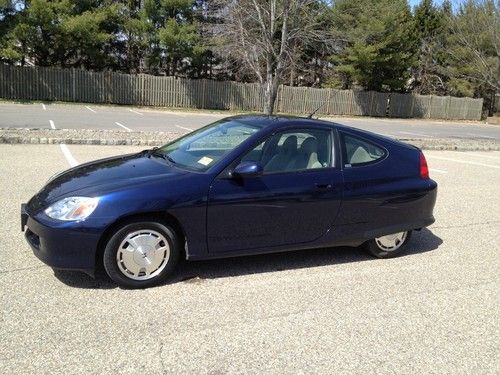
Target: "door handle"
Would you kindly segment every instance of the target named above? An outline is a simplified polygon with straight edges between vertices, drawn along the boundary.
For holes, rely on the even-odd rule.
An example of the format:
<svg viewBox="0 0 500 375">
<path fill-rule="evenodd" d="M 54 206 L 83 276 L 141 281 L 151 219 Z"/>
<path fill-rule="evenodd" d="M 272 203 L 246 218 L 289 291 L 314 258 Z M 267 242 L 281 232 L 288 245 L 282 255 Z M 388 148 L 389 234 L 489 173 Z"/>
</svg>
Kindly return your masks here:
<svg viewBox="0 0 500 375">
<path fill-rule="evenodd" d="M 319 189 L 329 189 L 333 186 L 332 185 L 327 183 L 323 184 L 319 183 L 316 183 L 315 186 Z"/>
</svg>

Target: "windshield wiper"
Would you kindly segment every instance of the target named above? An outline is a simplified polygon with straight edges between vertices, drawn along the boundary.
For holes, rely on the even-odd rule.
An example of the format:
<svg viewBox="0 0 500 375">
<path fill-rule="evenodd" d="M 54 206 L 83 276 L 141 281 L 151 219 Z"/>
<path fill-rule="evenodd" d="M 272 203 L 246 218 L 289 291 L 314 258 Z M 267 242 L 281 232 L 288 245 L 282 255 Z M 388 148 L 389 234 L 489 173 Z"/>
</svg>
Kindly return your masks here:
<svg viewBox="0 0 500 375">
<path fill-rule="evenodd" d="M 155 151 L 159 148 L 157 147 L 156 146 L 151 149 L 146 149 L 140 152 L 142 154 L 143 154 L 149 158 L 151 157 L 151 155 L 155 153 Z"/>
<path fill-rule="evenodd" d="M 176 161 L 169 156 L 169 155 L 162 152 L 160 152 L 158 147 L 154 147 L 151 149 L 145 150 L 147 157 L 150 158 L 151 156 L 160 157 L 172 163 L 172 164 L 176 164 Z"/>
<path fill-rule="evenodd" d="M 173 159 L 167 154 L 162 154 L 162 157 L 167 160 L 173 164 L 176 164 L 176 161 Z"/>
</svg>

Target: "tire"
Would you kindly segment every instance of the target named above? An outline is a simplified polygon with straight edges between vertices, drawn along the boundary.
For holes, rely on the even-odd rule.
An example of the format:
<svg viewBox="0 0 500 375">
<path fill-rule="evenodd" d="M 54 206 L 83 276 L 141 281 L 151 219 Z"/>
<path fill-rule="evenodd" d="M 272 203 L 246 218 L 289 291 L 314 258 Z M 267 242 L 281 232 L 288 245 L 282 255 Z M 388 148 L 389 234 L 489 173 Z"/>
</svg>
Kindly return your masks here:
<svg viewBox="0 0 500 375">
<path fill-rule="evenodd" d="M 368 251 L 372 256 L 379 258 L 391 258 L 396 256 L 403 252 L 405 246 L 411 238 L 412 230 L 407 232 L 403 232 L 397 233 L 390 235 L 381 237 L 368 241 L 363 245 L 364 249 Z M 386 245 L 392 241 L 387 239 L 391 236 L 396 236 L 401 234 L 405 234 L 401 238 L 397 238 L 392 249 L 390 246 L 384 246 L 384 242 Z M 401 241 L 397 242 L 398 239 Z"/>
<path fill-rule="evenodd" d="M 160 222 L 139 220 L 125 224 L 118 228 L 108 241 L 103 254 L 103 262 L 105 270 L 109 277 L 120 286 L 126 288 L 145 288 L 160 284 L 170 275 L 177 265 L 181 250 L 179 238 L 173 229 Z"/>
</svg>

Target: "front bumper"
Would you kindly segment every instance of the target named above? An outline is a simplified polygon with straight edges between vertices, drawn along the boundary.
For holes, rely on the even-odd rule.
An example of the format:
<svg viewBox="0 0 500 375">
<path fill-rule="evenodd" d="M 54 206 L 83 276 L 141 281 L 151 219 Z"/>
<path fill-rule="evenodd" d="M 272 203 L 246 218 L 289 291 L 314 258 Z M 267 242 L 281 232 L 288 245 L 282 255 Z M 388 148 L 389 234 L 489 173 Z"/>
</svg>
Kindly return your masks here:
<svg viewBox="0 0 500 375">
<path fill-rule="evenodd" d="M 58 269 L 77 270 L 93 275 L 95 268 L 95 258 L 100 234 L 87 230 L 83 227 L 72 228 L 66 223 L 62 224 L 58 227 L 45 223 L 29 214 L 26 205 L 22 203 L 21 208 L 21 228 L 25 233 L 25 237 L 32 249 L 35 256 L 50 267 Z"/>
</svg>

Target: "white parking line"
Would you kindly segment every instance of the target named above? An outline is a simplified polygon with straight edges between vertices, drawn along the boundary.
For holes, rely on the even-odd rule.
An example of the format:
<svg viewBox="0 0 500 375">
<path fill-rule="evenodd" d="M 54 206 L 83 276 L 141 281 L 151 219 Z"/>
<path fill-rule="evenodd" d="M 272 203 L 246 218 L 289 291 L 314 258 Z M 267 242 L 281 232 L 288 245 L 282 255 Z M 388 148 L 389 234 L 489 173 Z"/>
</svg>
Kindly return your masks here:
<svg viewBox="0 0 500 375">
<path fill-rule="evenodd" d="M 175 125 L 177 128 L 185 130 L 190 132 L 194 130 L 194 129 L 189 128 L 180 126 L 179 125 Z"/>
<path fill-rule="evenodd" d="M 500 160 L 500 157 L 491 156 L 487 155 L 478 154 L 471 152 L 467 152 L 466 154 L 468 155 L 480 157 L 486 158 L 494 160 Z"/>
<path fill-rule="evenodd" d="M 433 172 L 442 173 L 444 174 L 449 173 L 447 171 L 438 169 L 430 168 L 429 167 L 429 171 Z"/>
<path fill-rule="evenodd" d="M 494 137 L 483 135 L 471 133 L 465 133 L 468 135 L 480 138 L 495 139 L 497 138 Z"/>
<path fill-rule="evenodd" d="M 434 138 L 434 136 L 425 134 L 423 133 L 409 132 L 403 131 L 399 131 L 400 134 L 405 134 L 417 136 L 420 136 Z"/>
<path fill-rule="evenodd" d="M 42 107 L 44 111 L 46 111 L 46 107 L 45 104 L 42 103 Z"/>
<path fill-rule="evenodd" d="M 118 122 L 115 122 L 115 124 L 125 129 L 129 132 L 133 131 L 129 128 Z"/>
<path fill-rule="evenodd" d="M 67 161 L 71 167 L 74 167 L 78 165 L 79 163 L 72 155 L 68 148 L 65 144 L 60 144 L 60 147 Z"/>
<path fill-rule="evenodd" d="M 61 150 L 70 166 L 73 167 L 77 166 L 79 163 L 72 155 L 68 148 L 65 144 L 60 144 L 60 146 Z M 52 129 L 56 129 L 55 125 L 53 120 L 49 120 L 50 125 Z"/>
<path fill-rule="evenodd" d="M 85 108 L 86 108 L 90 111 L 94 113 L 96 113 L 96 111 L 88 106 L 85 106 Z"/>
<path fill-rule="evenodd" d="M 488 167 L 498 169 L 500 169 L 500 166 L 493 165 L 475 162 L 471 161 L 459 160 L 450 158 L 433 156 L 431 155 L 426 155 L 426 157 L 433 159 L 448 161 L 449 161 L 466 164 L 473 165 Z"/>
<path fill-rule="evenodd" d="M 144 116 L 142 115 L 144 114 L 137 111 L 130 109 L 129 110 L 129 111 L 138 115 Z"/>
</svg>

